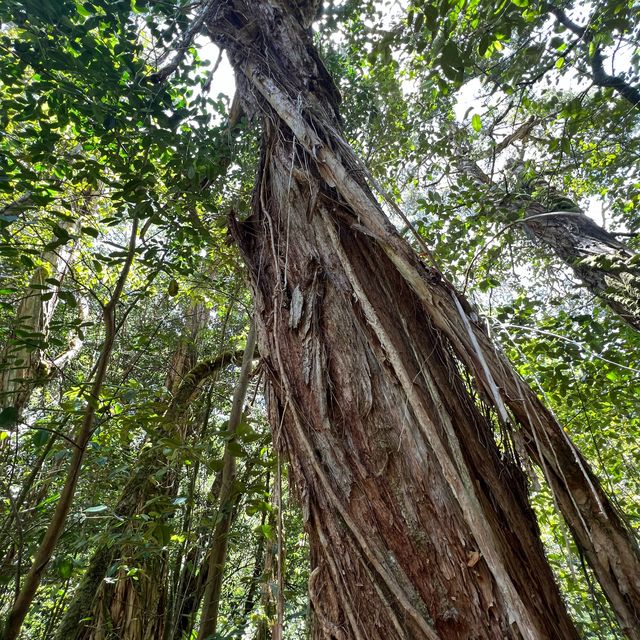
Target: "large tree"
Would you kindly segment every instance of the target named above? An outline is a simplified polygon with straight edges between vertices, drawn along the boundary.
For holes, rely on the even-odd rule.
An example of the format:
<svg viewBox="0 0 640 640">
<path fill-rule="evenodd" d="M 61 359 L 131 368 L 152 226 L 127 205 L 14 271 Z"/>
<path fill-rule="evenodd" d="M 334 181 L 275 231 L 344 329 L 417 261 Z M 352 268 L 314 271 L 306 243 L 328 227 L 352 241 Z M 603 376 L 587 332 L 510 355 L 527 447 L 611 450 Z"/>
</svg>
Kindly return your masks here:
<svg viewBox="0 0 640 640">
<path fill-rule="evenodd" d="M 520 425 L 531 456 L 541 465 L 563 513 L 629 637 L 638 637 L 639 559 L 635 542 L 581 457 L 556 422 L 469 318 L 466 303 L 434 268 L 423 265 L 388 222 L 370 190 L 366 169 L 343 140 L 337 91 L 314 48 L 309 30 L 318 2 L 208 2 L 204 20 L 215 42 L 228 50 L 246 112 L 262 124 L 262 153 L 250 218 L 234 224 L 234 233 L 249 267 L 255 299 L 260 350 L 269 372 L 269 407 L 275 444 L 288 453 L 311 537 L 312 571 L 309 588 L 316 617 L 314 636 L 320 638 L 483 637 L 576 638 L 546 562 L 517 462 L 495 446 L 493 429 L 464 380 L 460 364 L 471 371 L 505 429 L 513 417 Z"/>
<path fill-rule="evenodd" d="M 633 457 L 638 436 L 636 347 L 640 338 L 577 289 L 569 300 L 529 269 L 550 263 L 533 247 L 508 246 L 512 265 L 494 258 L 519 228 L 540 239 L 569 267 L 593 250 L 582 227 L 554 225 L 559 208 L 542 197 L 562 193 L 581 203 L 596 192 L 618 209 L 615 219 L 634 232 L 638 217 L 625 208 L 632 200 L 634 139 L 616 113 L 637 113 L 613 88 L 589 90 L 589 112 L 564 99 L 561 115 L 551 100 L 522 87 L 522 43 L 544 39 L 548 8 L 534 9 L 524 0 L 496 10 L 490 3 L 411 2 L 391 32 L 379 13 L 387 0 L 328 0 L 284 0 L 211 0 L 154 3 L 105 0 L 9 0 L 2 5 L 0 80 L 3 178 L 0 182 L 0 259 L 10 277 L 9 301 L 24 297 L 37 253 L 19 240 L 33 227 L 64 245 L 64 227 L 79 218 L 65 193 L 100 194 L 73 232 L 75 257 L 48 333 L 50 345 L 64 348 L 75 312 L 67 307 L 68 284 L 91 295 L 95 327 L 83 322 L 84 345 L 65 371 L 24 402 L 26 421 L 13 431 L 15 402 L 0 414 L 0 447 L 7 460 L 0 527 L 12 545 L 0 578 L 0 615 L 10 614 L 3 638 L 144 638 L 225 635 L 332 638 L 575 638 L 581 634 L 612 638 L 638 636 L 640 597 L 638 548 L 621 509 L 638 522 Z M 220 358 L 195 363 L 182 319 L 195 291 L 213 311 L 209 328 L 198 332 L 206 354 L 233 354 L 243 342 L 239 309 L 254 306 L 261 357 L 247 413 L 242 411 L 250 348 L 232 407 L 229 375 Z M 457 110 L 458 87 L 477 71 L 495 88 L 467 129 L 471 152 L 455 158 L 446 129 L 429 131 Z M 607 0 L 607 15 L 567 45 L 583 77 L 590 77 L 589 58 L 608 56 L 613 47 L 599 39 L 607 30 L 632 29 L 613 15 L 623 0 Z M 202 46 L 206 33 L 229 54 L 239 88 L 228 127 L 222 117 L 229 102 L 215 98 L 220 60 L 207 72 Z M 549 394 L 542 403 L 495 345 L 477 311 L 452 285 L 467 280 L 519 366 Z M 493 171 L 485 143 L 518 152 L 525 142 L 514 128 L 530 116 L 548 120 L 526 138 L 532 161 Z M 0 300 L 0 341 L 10 339 L 16 309 Z M 609 497 L 567 434 L 573 434 L 615 497 Z M 269 420 L 277 455 L 267 441 L 261 380 L 265 380 Z M 537 76 L 557 55 L 549 50 L 527 74 Z M 255 305 L 248 301 L 237 246 L 246 265 Z M 609 304 L 607 272 L 592 290 Z M 205 252 L 213 261 L 209 277 L 196 275 Z M 532 275 L 504 287 L 508 270 Z M 465 160 L 473 176 L 456 181 Z M 511 340 L 509 328 L 536 336 Z M 615 137 L 597 124 L 610 119 Z M 636 319 L 634 305 L 617 310 Z M 485 298 L 487 274 L 497 275 Z"/>
</svg>

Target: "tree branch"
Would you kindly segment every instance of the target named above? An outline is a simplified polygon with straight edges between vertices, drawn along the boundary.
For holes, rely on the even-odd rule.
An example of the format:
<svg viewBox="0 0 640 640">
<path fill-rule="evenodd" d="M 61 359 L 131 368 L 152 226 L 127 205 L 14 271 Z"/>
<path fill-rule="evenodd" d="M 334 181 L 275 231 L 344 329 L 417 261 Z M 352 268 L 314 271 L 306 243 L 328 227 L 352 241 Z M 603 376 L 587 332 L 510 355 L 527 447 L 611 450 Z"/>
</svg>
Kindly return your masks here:
<svg viewBox="0 0 640 640">
<path fill-rule="evenodd" d="M 200 32 L 206 19 L 213 8 L 214 0 L 208 0 L 198 16 L 194 19 L 177 49 L 177 54 L 171 62 L 157 71 L 156 73 L 152 74 L 151 79 L 154 83 L 161 83 L 172 75 L 177 69 L 179 65 L 183 60 L 194 39 Z"/>
<path fill-rule="evenodd" d="M 239 364 L 242 360 L 245 349 L 233 351 L 226 351 L 213 359 L 203 361 L 195 365 L 185 376 L 171 401 L 167 414 L 174 416 L 181 412 L 182 408 L 187 406 L 193 396 L 196 392 L 202 382 L 224 367 L 230 364 Z"/>
<path fill-rule="evenodd" d="M 640 109 L 640 90 L 627 82 L 623 77 L 608 74 L 604 68 L 604 59 L 599 45 L 594 43 L 594 33 L 587 27 L 580 26 L 568 17 L 565 11 L 548 2 L 543 2 L 544 8 L 555 17 L 558 22 L 581 39 L 586 44 L 590 46 L 594 45 L 593 53 L 589 53 L 588 57 L 592 72 L 591 76 L 594 84 L 601 87 L 612 88 L 635 107 Z"/>
</svg>

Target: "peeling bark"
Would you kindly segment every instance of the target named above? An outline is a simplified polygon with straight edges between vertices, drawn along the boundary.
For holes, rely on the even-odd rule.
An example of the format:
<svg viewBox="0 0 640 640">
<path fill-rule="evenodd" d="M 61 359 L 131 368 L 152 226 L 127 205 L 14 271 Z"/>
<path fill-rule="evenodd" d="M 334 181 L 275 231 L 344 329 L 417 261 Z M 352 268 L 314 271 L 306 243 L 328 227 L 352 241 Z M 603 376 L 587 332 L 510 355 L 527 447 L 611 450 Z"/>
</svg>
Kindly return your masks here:
<svg viewBox="0 0 640 640">
<path fill-rule="evenodd" d="M 313 638 L 526 638 L 577 638 L 545 558 L 533 513 L 528 506 L 524 477 L 514 458 L 496 447 L 492 429 L 460 377 L 459 362 L 468 368 L 505 421 L 511 412 L 520 423 L 531 454 L 542 466 L 563 511 L 629 637 L 638 638 L 638 552 L 635 541 L 559 425 L 481 331 L 467 318 L 468 305 L 435 270 L 424 267 L 388 221 L 366 185 L 366 170 L 341 137 L 337 92 L 311 44 L 311 37 L 293 3 L 231 0 L 212 3 L 207 24 L 215 43 L 227 48 L 247 114 L 262 118 L 262 155 L 250 219 L 232 226 L 250 272 L 257 314 L 258 342 L 268 372 L 270 419 L 275 445 L 288 454 L 310 537 L 312 564 L 310 594 L 316 617 Z M 613 535 L 617 544 L 602 544 Z"/>
<path fill-rule="evenodd" d="M 567 265 L 583 283 L 590 292 L 597 297 L 617 315 L 635 329 L 640 332 L 640 270 L 634 257 L 638 254 L 597 224 L 581 212 L 549 212 L 545 206 L 534 201 L 527 204 L 524 225 L 530 236 L 549 247 L 555 255 Z"/>
</svg>

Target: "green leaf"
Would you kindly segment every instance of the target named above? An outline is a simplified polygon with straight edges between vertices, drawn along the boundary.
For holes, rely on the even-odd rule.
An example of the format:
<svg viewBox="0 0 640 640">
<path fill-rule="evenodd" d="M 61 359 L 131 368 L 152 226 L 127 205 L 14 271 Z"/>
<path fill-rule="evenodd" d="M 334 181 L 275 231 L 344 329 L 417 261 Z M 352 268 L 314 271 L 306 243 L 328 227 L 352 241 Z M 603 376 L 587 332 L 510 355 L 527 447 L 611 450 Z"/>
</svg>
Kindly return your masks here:
<svg viewBox="0 0 640 640">
<path fill-rule="evenodd" d="M 60 299 L 64 301 L 70 308 L 77 308 L 77 302 L 75 297 L 72 292 L 66 291 L 60 291 L 59 294 Z"/>
<path fill-rule="evenodd" d="M 480 117 L 478 114 L 474 114 L 472 118 L 472 126 L 475 131 L 478 132 L 482 129 L 482 122 Z"/>
<path fill-rule="evenodd" d="M 47 443 L 50 437 L 50 432 L 46 431 L 42 429 L 39 429 L 34 432 L 32 439 L 33 445 L 38 448 L 42 446 Z"/>
<path fill-rule="evenodd" d="M 81 232 L 94 238 L 98 238 L 100 234 L 100 233 L 97 228 L 87 226 L 83 226 L 82 228 L 81 226 Z"/>
<path fill-rule="evenodd" d="M 0 413 L 0 428 L 11 428 L 18 422 L 19 418 L 19 413 L 16 407 L 11 406 L 3 409 Z"/>
<path fill-rule="evenodd" d="M 152 535 L 158 543 L 164 546 L 168 544 L 171 540 L 172 531 L 171 527 L 165 524 L 157 524 L 153 530 Z"/>
<path fill-rule="evenodd" d="M 57 571 L 59 576 L 64 580 L 68 579 L 71 575 L 73 571 L 73 562 L 70 558 L 66 558 L 57 563 Z"/>
<path fill-rule="evenodd" d="M 254 532 L 259 535 L 263 536 L 265 539 L 269 540 L 273 539 L 274 532 L 273 531 L 273 527 L 266 523 L 255 527 Z"/>
</svg>

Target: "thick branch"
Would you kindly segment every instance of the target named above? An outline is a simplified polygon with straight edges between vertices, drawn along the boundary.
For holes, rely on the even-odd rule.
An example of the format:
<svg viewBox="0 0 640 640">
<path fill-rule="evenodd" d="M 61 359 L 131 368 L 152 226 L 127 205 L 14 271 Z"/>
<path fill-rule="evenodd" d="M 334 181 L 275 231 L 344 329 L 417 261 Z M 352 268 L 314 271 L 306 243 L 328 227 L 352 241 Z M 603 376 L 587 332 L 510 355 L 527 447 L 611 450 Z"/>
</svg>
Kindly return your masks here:
<svg viewBox="0 0 640 640">
<path fill-rule="evenodd" d="M 182 381 L 171 402 L 167 411 L 167 415 L 174 418 L 184 411 L 193 397 L 197 392 L 202 382 L 227 365 L 240 363 L 244 354 L 244 350 L 237 350 L 235 351 L 227 351 L 212 359 L 203 361 L 199 363 L 189 371 Z"/>
</svg>

